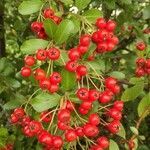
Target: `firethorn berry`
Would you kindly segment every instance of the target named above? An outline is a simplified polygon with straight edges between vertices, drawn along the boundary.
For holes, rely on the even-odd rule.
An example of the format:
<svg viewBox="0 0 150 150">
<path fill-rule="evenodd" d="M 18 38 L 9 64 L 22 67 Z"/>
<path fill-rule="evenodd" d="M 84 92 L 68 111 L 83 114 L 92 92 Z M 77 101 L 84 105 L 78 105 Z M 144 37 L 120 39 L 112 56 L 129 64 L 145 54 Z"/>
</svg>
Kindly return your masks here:
<svg viewBox="0 0 150 150">
<path fill-rule="evenodd" d="M 77 97 L 81 100 L 85 101 L 88 100 L 89 94 L 89 92 L 87 88 L 82 88 L 78 89 L 77 93 Z"/>
<path fill-rule="evenodd" d="M 90 44 L 91 39 L 90 35 L 83 35 L 82 37 L 81 35 L 80 41 L 80 45 L 83 46 L 89 46 Z"/>
<path fill-rule="evenodd" d="M 61 148 L 63 146 L 63 142 L 62 137 L 58 136 L 53 136 L 52 139 L 52 144 L 54 148 Z"/>
<path fill-rule="evenodd" d="M 65 66 L 67 70 L 71 72 L 75 72 L 77 68 L 77 62 L 75 61 L 69 61 L 65 64 L 67 65 Z"/>
<path fill-rule="evenodd" d="M 119 132 L 120 126 L 121 125 L 119 121 L 113 120 L 115 121 L 110 122 L 107 126 L 107 128 L 111 133 L 115 134 Z"/>
<path fill-rule="evenodd" d="M 68 111 L 72 111 L 76 108 L 75 107 L 74 103 L 68 100 L 67 99 L 66 105 L 66 109 L 70 110 Z"/>
<path fill-rule="evenodd" d="M 25 114 L 25 112 L 23 108 L 17 108 L 15 109 L 13 114 L 19 118 L 23 118 L 23 117 Z"/>
<path fill-rule="evenodd" d="M 28 125 L 31 121 L 31 118 L 28 116 L 24 116 L 22 120 L 21 125 L 24 126 Z"/>
<path fill-rule="evenodd" d="M 31 29 L 32 31 L 38 33 L 36 32 L 40 32 L 43 27 L 43 23 L 41 22 L 33 22 L 31 25 Z"/>
<path fill-rule="evenodd" d="M 113 42 L 108 42 L 107 45 L 107 51 L 111 51 L 115 48 L 115 44 L 111 43 Z"/>
<path fill-rule="evenodd" d="M 50 80 L 51 84 L 57 84 L 61 82 L 62 80 L 62 79 L 61 75 L 57 72 L 53 72 L 50 77 Z"/>
<path fill-rule="evenodd" d="M 42 80 L 46 78 L 46 74 L 44 70 L 39 68 L 34 71 L 34 75 L 36 80 Z"/>
<path fill-rule="evenodd" d="M 105 150 L 98 145 L 95 145 L 93 146 L 92 146 L 90 150 Z"/>
<path fill-rule="evenodd" d="M 76 70 L 77 74 L 81 76 L 85 76 L 87 73 L 87 67 L 83 65 L 79 65 Z"/>
<path fill-rule="evenodd" d="M 138 58 L 136 61 L 136 65 L 139 67 L 143 67 L 146 63 L 146 60 L 143 58 Z"/>
<path fill-rule="evenodd" d="M 54 16 L 54 11 L 52 9 L 48 8 L 44 10 L 43 14 L 45 18 L 51 18 L 51 16 Z"/>
<path fill-rule="evenodd" d="M 69 130 L 67 130 L 65 134 L 65 138 L 67 142 L 72 142 L 76 140 L 77 139 L 77 135 L 75 131 L 76 130 L 71 129 Z"/>
<path fill-rule="evenodd" d="M 61 18 L 57 16 L 53 16 L 52 19 L 56 24 L 60 24 L 62 20 Z"/>
<path fill-rule="evenodd" d="M 104 137 L 106 136 L 102 136 L 98 138 L 97 141 L 98 145 L 102 148 L 105 149 L 109 147 L 109 142 L 108 138 Z"/>
<path fill-rule="evenodd" d="M 54 48 L 50 48 L 47 52 L 48 58 L 52 60 L 56 60 L 59 59 L 60 55 L 60 50 L 56 48 L 52 47 Z"/>
<path fill-rule="evenodd" d="M 119 94 L 121 89 L 120 90 L 120 86 L 118 85 L 114 85 L 113 87 L 109 88 L 114 94 Z"/>
<path fill-rule="evenodd" d="M 147 59 L 146 62 L 145 66 L 146 68 L 150 68 L 150 59 Z"/>
<path fill-rule="evenodd" d="M 114 94 L 111 90 L 107 89 L 106 88 L 104 92 L 106 95 L 113 96 L 114 96 Z"/>
<path fill-rule="evenodd" d="M 109 38 L 109 42 L 114 43 L 112 44 L 116 45 L 120 42 L 119 41 L 118 37 L 114 36 L 110 39 Z"/>
<path fill-rule="evenodd" d="M 122 101 L 115 101 L 113 105 L 113 108 L 117 109 L 118 111 L 122 111 L 124 106 L 124 102 Z"/>
<path fill-rule="evenodd" d="M 89 117 L 89 122 L 91 125 L 95 125 L 96 126 L 100 124 L 100 118 L 98 114 L 96 112 L 95 114 L 91 114 Z"/>
<path fill-rule="evenodd" d="M 89 110 L 87 109 L 81 108 L 83 107 L 79 107 L 79 109 L 78 109 L 80 114 L 83 115 L 84 115 L 88 114 Z"/>
<path fill-rule="evenodd" d="M 75 130 L 75 131 L 77 135 L 77 136 L 82 137 L 84 136 L 83 128 L 81 127 L 77 127 Z"/>
<path fill-rule="evenodd" d="M 137 77 L 141 77 L 145 75 L 145 70 L 142 68 L 137 68 L 135 72 L 135 73 Z"/>
<path fill-rule="evenodd" d="M 71 117 L 71 114 L 69 110 L 65 109 L 61 109 L 58 113 L 58 120 L 62 122 L 69 122 Z"/>
<path fill-rule="evenodd" d="M 110 111 L 106 112 L 108 113 L 106 114 L 115 120 L 121 120 L 122 117 L 122 113 L 116 109 L 114 108 L 112 108 L 108 110 Z"/>
<path fill-rule="evenodd" d="M 22 67 L 21 71 L 21 75 L 24 77 L 29 77 L 31 74 L 31 68 L 30 68 L 26 66 L 24 67 Z"/>
<path fill-rule="evenodd" d="M 40 115 L 40 119 L 44 122 L 48 123 L 51 122 L 52 116 L 52 114 L 48 112 L 42 112 Z"/>
<path fill-rule="evenodd" d="M 89 90 L 89 97 L 88 101 L 91 101 L 92 102 L 99 99 L 99 92 L 97 90 L 93 89 Z"/>
<path fill-rule="evenodd" d="M 44 61 L 47 59 L 47 54 L 46 50 L 42 49 L 40 49 L 36 52 L 36 56 L 37 60 Z"/>
<path fill-rule="evenodd" d="M 135 146 L 135 142 L 133 140 L 129 140 L 128 143 L 129 150 L 133 150 Z"/>
<path fill-rule="evenodd" d="M 79 51 L 75 48 L 73 49 L 71 49 L 68 54 L 69 59 L 72 61 L 78 60 L 80 57 L 81 56 Z"/>
<path fill-rule="evenodd" d="M 110 102 L 112 100 L 112 96 L 107 94 L 108 93 L 105 92 L 101 93 L 99 98 L 99 102 L 103 104 Z"/>
<path fill-rule="evenodd" d="M 60 130 L 64 130 L 64 131 L 69 129 L 69 128 L 68 124 L 64 123 L 65 122 L 58 121 L 57 125 Z"/>
<path fill-rule="evenodd" d="M 83 101 L 80 106 L 80 107 L 84 109 L 89 110 L 92 108 L 92 102 L 88 101 Z"/>
<path fill-rule="evenodd" d="M 77 49 L 80 54 L 84 54 L 88 51 L 88 47 L 86 46 L 79 45 L 77 48 Z"/>
<path fill-rule="evenodd" d="M 23 127 L 22 131 L 25 136 L 29 137 L 33 137 L 34 135 L 31 131 L 28 125 L 27 125 Z"/>
<path fill-rule="evenodd" d="M 97 51 L 99 53 L 103 53 L 107 51 L 107 43 L 105 42 L 100 42 L 102 43 L 98 43 L 97 48 L 96 52 Z"/>
<path fill-rule="evenodd" d="M 110 88 L 114 87 L 117 83 L 117 80 L 116 79 L 112 77 L 109 77 L 105 79 L 105 84 L 106 88 L 110 89 Z"/>
<path fill-rule="evenodd" d="M 104 18 L 98 18 L 96 22 L 96 26 L 100 29 L 104 29 L 106 26 L 106 22 Z"/>
<path fill-rule="evenodd" d="M 97 31 L 93 33 L 92 36 L 92 41 L 96 43 L 100 42 L 99 41 L 99 35 Z"/>
<path fill-rule="evenodd" d="M 28 126 L 29 126 L 30 131 L 35 135 L 39 133 L 42 129 L 42 126 L 40 122 L 34 120 L 30 122 Z"/>
<path fill-rule="evenodd" d="M 25 61 L 25 65 L 32 66 L 35 64 L 35 58 L 32 56 L 26 56 L 24 60 Z"/>
<path fill-rule="evenodd" d="M 111 20 L 109 20 L 106 25 L 106 30 L 110 31 L 108 32 L 113 32 L 115 30 L 116 26 L 117 26 L 115 21 Z"/>
<path fill-rule="evenodd" d="M 137 45 L 136 46 L 137 50 L 138 50 L 142 51 L 146 49 L 146 44 L 143 42 L 139 42 L 135 44 Z"/>
<path fill-rule="evenodd" d="M 42 80 L 41 79 L 39 84 L 41 89 L 46 90 L 50 89 L 51 85 L 50 80 L 46 78 Z"/>
<path fill-rule="evenodd" d="M 108 31 L 106 30 L 102 30 L 98 31 L 98 33 L 99 41 L 102 42 L 106 41 L 108 36 Z"/>
<path fill-rule="evenodd" d="M 56 84 L 51 84 L 49 90 L 50 93 L 54 93 L 58 91 L 59 90 L 59 86 Z"/>
<path fill-rule="evenodd" d="M 99 130 L 96 126 L 89 124 L 87 124 L 83 126 L 83 131 L 85 135 L 85 136 L 90 137 L 94 137 L 98 135 L 99 131 Z"/>
<path fill-rule="evenodd" d="M 16 115 L 12 114 L 11 114 L 10 118 L 10 122 L 13 124 L 18 122 L 19 120 L 19 119 Z"/>
<path fill-rule="evenodd" d="M 37 37 L 41 39 L 46 39 L 47 37 L 47 36 L 45 32 L 46 31 L 41 31 L 37 33 Z M 43 30 L 44 30 L 44 29 L 43 28 Z"/>
</svg>

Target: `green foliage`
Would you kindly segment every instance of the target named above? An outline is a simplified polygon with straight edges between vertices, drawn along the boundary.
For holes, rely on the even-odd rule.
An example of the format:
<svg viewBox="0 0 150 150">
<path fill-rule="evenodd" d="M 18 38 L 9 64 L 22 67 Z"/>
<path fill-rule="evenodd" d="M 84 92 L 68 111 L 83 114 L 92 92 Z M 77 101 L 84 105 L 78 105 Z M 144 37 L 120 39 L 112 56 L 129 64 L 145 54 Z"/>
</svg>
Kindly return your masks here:
<svg viewBox="0 0 150 150">
<path fill-rule="evenodd" d="M 109 150 L 119 150 L 119 148 L 116 142 L 112 140 L 110 140 L 110 143 Z"/>
<path fill-rule="evenodd" d="M 75 6 L 80 10 L 81 10 L 87 7 L 88 5 L 91 1 L 92 0 L 75 0 Z"/>
</svg>

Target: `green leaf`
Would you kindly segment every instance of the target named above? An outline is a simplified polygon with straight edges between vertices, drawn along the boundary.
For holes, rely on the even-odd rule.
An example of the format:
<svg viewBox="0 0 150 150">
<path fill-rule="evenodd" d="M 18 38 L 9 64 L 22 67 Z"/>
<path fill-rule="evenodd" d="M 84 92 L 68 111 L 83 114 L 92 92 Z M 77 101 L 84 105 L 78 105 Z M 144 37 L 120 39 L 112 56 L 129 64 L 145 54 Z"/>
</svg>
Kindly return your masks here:
<svg viewBox="0 0 150 150">
<path fill-rule="evenodd" d="M 61 89 L 64 91 L 67 91 L 72 89 L 75 88 L 76 82 L 76 77 L 75 73 L 70 72 L 65 69 L 63 69 L 61 73 L 62 77 Z"/>
<path fill-rule="evenodd" d="M 56 65 L 60 66 L 64 66 L 64 63 L 68 61 L 69 57 L 68 59 L 68 54 L 66 52 L 62 51 L 61 53 L 61 57 L 53 63 L 57 64 Z"/>
<path fill-rule="evenodd" d="M 71 16 L 70 20 L 74 23 L 74 32 L 73 30 L 72 34 L 76 34 L 80 29 L 80 25 L 81 23 L 76 17 L 72 16 Z"/>
<path fill-rule="evenodd" d="M 46 32 L 46 33 L 49 37 L 53 39 L 57 28 L 57 26 L 52 20 L 48 19 L 47 18 L 44 22 L 44 28 Z"/>
<path fill-rule="evenodd" d="M 97 9 L 92 9 L 85 11 L 82 15 L 90 22 L 95 22 L 97 18 L 102 17 L 103 16 L 101 11 Z"/>
<path fill-rule="evenodd" d="M 139 117 L 149 108 L 150 111 L 150 91 L 148 94 L 144 96 L 144 97 L 140 102 L 138 106 L 138 113 Z M 146 114 L 142 117 L 146 117 L 148 114 L 149 113 L 144 113 Z"/>
<path fill-rule="evenodd" d="M 143 18 L 145 19 L 149 19 L 150 17 L 150 5 L 148 6 L 146 6 L 143 11 Z"/>
<path fill-rule="evenodd" d="M 54 36 L 54 38 L 55 42 L 59 45 L 67 41 L 67 40 L 71 34 L 74 30 L 74 26 L 75 27 L 73 22 L 71 20 L 65 19 L 67 20 L 63 20 L 59 25 Z"/>
<path fill-rule="evenodd" d="M 28 1 L 23 1 L 20 5 L 18 9 L 19 13 L 23 15 L 29 15 L 38 11 L 39 11 L 43 3 L 41 0 L 26 0 Z"/>
<path fill-rule="evenodd" d="M 31 100 L 31 104 L 36 111 L 38 112 L 42 112 L 49 109 L 54 107 L 57 106 L 61 98 L 60 95 L 59 95 L 55 93 L 55 94 L 42 93 L 36 96 L 36 97 Z"/>
<path fill-rule="evenodd" d="M 143 83 L 144 82 L 144 78 L 138 78 L 134 77 L 130 79 L 129 83 L 134 84 Z"/>
<path fill-rule="evenodd" d="M 121 72 L 117 71 L 112 71 L 114 72 L 109 73 L 109 75 L 115 78 L 120 79 L 124 79 L 125 78 L 125 74 Z"/>
<path fill-rule="evenodd" d="M 0 130 L 0 138 L 6 138 L 8 136 L 8 132 L 6 128 L 1 127 Z"/>
<path fill-rule="evenodd" d="M 41 39 L 32 39 L 25 41 L 22 45 L 20 49 L 21 49 L 22 53 L 27 54 L 33 54 L 39 49 L 45 49 L 47 47 L 48 43 L 48 41 Z"/>
<path fill-rule="evenodd" d="M 122 124 L 121 124 L 119 132 L 116 134 L 125 139 L 126 139 L 126 133 L 124 128 Z"/>
<path fill-rule="evenodd" d="M 110 140 L 109 150 L 119 150 L 119 148 L 116 142 L 112 140 Z"/>
<path fill-rule="evenodd" d="M 63 2 L 66 6 L 71 5 L 73 4 L 73 0 L 61 0 L 61 2 Z"/>
<path fill-rule="evenodd" d="M 140 134 L 139 133 L 138 131 L 135 127 L 131 126 L 133 127 L 130 127 L 130 129 L 132 132 L 133 133 L 136 135 Z"/>
<path fill-rule="evenodd" d="M 0 59 L 0 72 L 2 72 L 5 68 L 5 66 L 7 62 L 7 58 L 4 57 Z"/>
<path fill-rule="evenodd" d="M 21 85 L 22 84 L 18 81 L 12 78 L 7 78 L 7 81 L 10 86 L 14 88 L 19 88 Z"/>
<path fill-rule="evenodd" d="M 125 90 L 121 98 L 123 101 L 128 101 L 136 99 L 139 95 L 143 92 L 144 84 L 142 81 L 141 83 L 137 84 L 134 86 Z"/>
<path fill-rule="evenodd" d="M 115 4 L 116 0 L 105 0 L 104 2 L 108 8 L 109 9 L 114 9 L 115 8 Z"/>
<path fill-rule="evenodd" d="M 75 6 L 80 10 L 82 10 L 88 6 L 88 4 L 92 1 L 90 0 L 75 0 Z"/>
</svg>

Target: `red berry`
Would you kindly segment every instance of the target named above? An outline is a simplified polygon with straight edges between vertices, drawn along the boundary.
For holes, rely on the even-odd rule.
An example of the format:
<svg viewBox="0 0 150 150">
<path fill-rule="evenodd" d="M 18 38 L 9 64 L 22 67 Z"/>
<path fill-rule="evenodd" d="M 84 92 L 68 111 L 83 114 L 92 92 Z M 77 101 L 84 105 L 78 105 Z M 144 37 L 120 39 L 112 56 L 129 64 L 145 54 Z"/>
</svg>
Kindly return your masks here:
<svg viewBox="0 0 150 150">
<path fill-rule="evenodd" d="M 34 135 L 31 131 L 28 125 L 24 127 L 23 128 L 22 130 L 24 134 L 25 135 L 29 137 L 33 137 Z"/>
<path fill-rule="evenodd" d="M 68 130 L 69 128 L 69 127 L 66 123 L 59 121 L 58 121 L 57 125 L 60 130 Z"/>
<path fill-rule="evenodd" d="M 60 24 L 62 20 L 61 18 L 57 16 L 53 16 L 52 19 L 56 24 Z"/>
<path fill-rule="evenodd" d="M 35 135 L 36 135 L 42 130 L 42 126 L 40 122 L 34 120 L 30 122 L 28 126 L 29 126 L 30 131 Z"/>
<path fill-rule="evenodd" d="M 83 129 L 82 127 L 78 127 L 75 129 L 77 136 L 82 137 L 84 136 Z"/>
<path fill-rule="evenodd" d="M 95 145 L 91 147 L 90 150 L 105 150 L 99 146 L 99 145 Z"/>
<path fill-rule="evenodd" d="M 21 125 L 24 126 L 29 125 L 30 121 L 31 123 L 31 118 L 28 116 L 24 116 L 22 120 Z"/>
<path fill-rule="evenodd" d="M 79 45 L 77 48 L 77 49 L 80 54 L 84 54 L 88 51 L 88 47 L 86 46 Z"/>
<path fill-rule="evenodd" d="M 97 51 L 99 53 L 103 53 L 107 51 L 107 43 L 105 42 L 101 42 L 99 43 L 98 43 L 96 52 Z"/>
<path fill-rule="evenodd" d="M 138 58 L 136 61 L 136 63 L 138 67 L 142 67 L 145 66 L 146 62 L 144 58 Z"/>
<path fill-rule="evenodd" d="M 89 110 L 85 109 L 81 107 L 79 107 L 79 112 L 81 115 L 85 115 L 88 114 Z"/>
<path fill-rule="evenodd" d="M 106 114 L 115 120 L 121 120 L 122 117 L 122 113 L 116 109 L 114 108 L 112 108 L 108 110 L 110 111 L 106 112 L 108 113 Z"/>
<path fill-rule="evenodd" d="M 106 88 L 110 89 L 110 88 L 115 86 L 117 84 L 117 80 L 116 79 L 112 77 L 109 77 L 105 79 L 105 84 Z"/>
<path fill-rule="evenodd" d="M 76 140 L 77 139 L 77 135 L 75 131 L 76 130 L 69 129 L 71 130 L 68 130 L 65 134 L 65 138 L 67 142 L 72 142 Z"/>
<path fill-rule="evenodd" d="M 104 18 L 98 18 L 96 22 L 96 26 L 100 29 L 104 29 L 106 26 L 106 22 Z"/>
<path fill-rule="evenodd" d="M 11 113 L 10 121 L 12 124 L 16 123 L 20 120 L 19 119 L 16 115 L 12 114 Z"/>
<path fill-rule="evenodd" d="M 89 90 L 89 99 L 88 100 L 92 102 L 98 100 L 99 98 L 99 92 L 97 90 L 93 89 L 91 90 Z"/>
<path fill-rule="evenodd" d="M 114 36 L 109 40 L 109 41 L 115 45 L 116 45 L 120 42 L 119 41 L 118 37 Z"/>
<path fill-rule="evenodd" d="M 68 61 L 66 64 L 66 69 L 71 72 L 75 72 L 77 68 L 77 62 L 73 61 Z"/>
<path fill-rule="evenodd" d="M 136 44 L 136 48 L 141 51 L 145 50 L 146 48 L 146 44 L 143 42 L 139 42 Z"/>
<path fill-rule="evenodd" d="M 109 147 L 109 143 L 108 138 L 104 137 L 106 136 L 102 136 L 98 138 L 97 141 L 98 145 L 102 148 L 105 149 Z"/>
<path fill-rule="evenodd" d="M 78 60 L 80 57 L 80 53 L 77 49 L 73 48 L 75 49 L 71 49 L 68 54 L 70 60 L 73 61 Z"/>
<path fill-rule="evenodd" d="M 62 80 L 62 79 L 61 75 L 57 72 L 53 72 L 50 77 L 50 80 L 51 84 L 57 84 L 61 82 Z"/>
<path fill-rule="evenodd" d="M 47 58 L 47 54 L 46 50 L 42 49 L 39 49 L 36 53 L 36 58 L 41 61 L 45 61 Z"/>
<path fill-rule="evenodd" d="M 115 48 L 115 44 L 111 43 L 113 42 L 108 42 L 107 45 L 107 51 L 111 51 Z"/>
<path fill-rule="evenodd" d="M 120 92 L 120 86 L 118 85 L 116 85 L 110 88 L 110 90 L 115 94 L 119 94 Z"/>
<path fill-rule="evenodd" d="M 25 66 L 26 67 L 22 67 L 21 71 L 21 75 L 24 77 L 29 77 L 31 74 L 31 69 L 30 68 Z"/>
<path fill-rule="evenodd" d="M 58 114 L 58 120 L 62 122 L 66 122 L 70 121 L 71 116 L 70 111 L 66 109 L 63 109 L 59 111 Z"/>
<path fill-rule="evenodd" d="M 35 60 L 33 56 L 26 56 L 24 60 L 26 65 L 31 66 L 33 66 L 35 64 Z"/>
<path fill-rule="evenodd" d="M 89 123 L 96 126 L 100 124 L 100 119 L 99 115 L 95 113 L 96 114 L 91 114 L 89 117 Z"/>
<path fill-rule="evenodd" d="M 146 62 L 145 67 L 149 69 L 150 69 L 150 59 L 147 59 Z"/>
<path fill-rule="evenodd" d="M 77 97 L 81 100 L 85 101 L 88 100 L 89 94 L 89 93 L 88 89 L 84 88 L 79 88 L 81 89 L 78 89 L 77 93 Z"/>
<path fill-rule="evenodd" d="M 129 150 L 133 150 L 135 146 L 135 144 L 133 140 L 129 140 L 128 142 Z"/>
<path fill-rule="evenodd" d="M 46 74 L 44 70 L 39 68 L 34 71 L 34 75 L 36 80 L 42 80 L 46 78 Z"/>
<path fill-rule="evenodd" d="M 99 98 L 99 102 L 103 104 L 110 102 L 112 100 L 112 96 L 110 94 L 109 96 L 107 92 L 102 92 L 104 93 L 101 93 Z"/>
<path fill-rule="evenodd" d="M 45 9 L 43 14 L 45 18 L 50 18 L 54 15 L 54 11 L 52 9 L 48 8 L 46 9 Z"/>
<path fill-rule="evenodd" d="M 80 107 L 84 109 L 89 110 L 92 108 L 92 102 L 88 101 L 83 101 L 80 106 Z"/>
<path fill-rule="evenodd" d="M 52 143 L 54 148 L 61 148 L 63 146 L 63 142 L 62 137 L 58 136 L 53 136 L 53 140 Z"/>
<path fill-rule="evenodd" d="M 145 75 L 145 70 L 142 68 L 137 68 L 135 73 L 137 77 L 141 77 Z"/>
<path fill-rule="evenodd" d="M 49 90 L 51 86 L 50 80 L 45 78 L 46 79 L 40 80 L 40 84 L 39 82 L 40 85 L 40 88 L 44 90 Z"/>
<path fill-rule="evenodd" d="M 76 71 L 79 76 L 85 76 L 87 74 L 87 70 L 86 66 L 82 65 L 80 65 L 78 66 Z"/>
<path fill-rule="evenodd" d="M 59 86 L 56 84 L 51 84 L 49 90 L 50 93 L 54 93 L 58 91 L 59 90 Z"/>
<path fill-rule="evenodd" d="M 75 108 L 74 104 L 70 101 L 68 100 L 67 99 L 66 108 L 67 109 L 70 111 L 73 111 Z"/>
<path fill-rule="evenodd" d="M 60 55 L 60 50 L 56 48 L 50 48 L 47 52 L 48 58 L 52 60 L 55 60 L 59 59 Z"/>
<path fill-rule="evenodd" d="M 48 112 L 42 112 L 40 115 L 40 119 L 44 122 L 48 123 L 51 122 L 52 116 L 52 114 Z"/>
<path fill-rule="evenodd" d="M 96 43 L 100 42 L 99 41 L 99 35 L 97 31 L 93 33 L 92 36 L 92 41 Z"/>
<path fill-rule="evenodd" d="M 116 22 L 112 20 L 108 21 L 106 25 L 106 29 L 110 32 L 113 32 L 115 30 L 116 26 Z"/>
<path fill-rule="evenodd" d="M 82 37 L 81 35 L 80 41 L 80 45 L 83 46 L 89 46 L 90 44 L 91 39 L 90 35 L 83 35 Z"/>
<path fill-rule="evenodd" d="M 124 102 L 122 101 L 115 101 L 113 107 L 119 111 L 122 111 L 124 106 Z"/>
<path fill-rule="evenodd" d="M 110 122 L 107 126 L 108 130 L 112 133 L 115 134 L 119 132 L 120 126 L 121 125 L 119 121 L 113 120 L 115 121 Z"/>
<path fill-rule="evenodd" d="M 46 39 L 47 37 L 46 33 L 45 32 L 43 27 L 43 30 L 37 33 L 37 37 L 41 39 Z"/>
<path fill-rule="evenodd" d="M 33 22 L 31 25 L 31 29 L 33 32 L 37 32 L 36 33 L 41 31 L 43 27 L 43 23 L 39 22 Z"/>
<path fill-rule="evenodd" d="M 23 108 L 17 108 L 15 109 L 13 114 L 19 118 L 20 119 L 21 118 L 22 119 L 25 114 L 25 112 Z"/>
</svg>

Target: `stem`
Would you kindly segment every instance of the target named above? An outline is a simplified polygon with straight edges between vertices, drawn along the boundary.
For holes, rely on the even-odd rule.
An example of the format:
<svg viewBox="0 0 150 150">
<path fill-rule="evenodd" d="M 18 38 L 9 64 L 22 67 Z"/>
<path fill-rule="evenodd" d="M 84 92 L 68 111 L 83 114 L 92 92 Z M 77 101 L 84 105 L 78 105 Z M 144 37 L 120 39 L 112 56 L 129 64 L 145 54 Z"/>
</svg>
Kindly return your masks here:
<svg viewBox="0 0 150 150">
<path fill-rule="evenodd" d="M 99 89 L 92 80 L 93 79 L 88 78 L 95 88 L 99 91 Z"/>
</svg>

